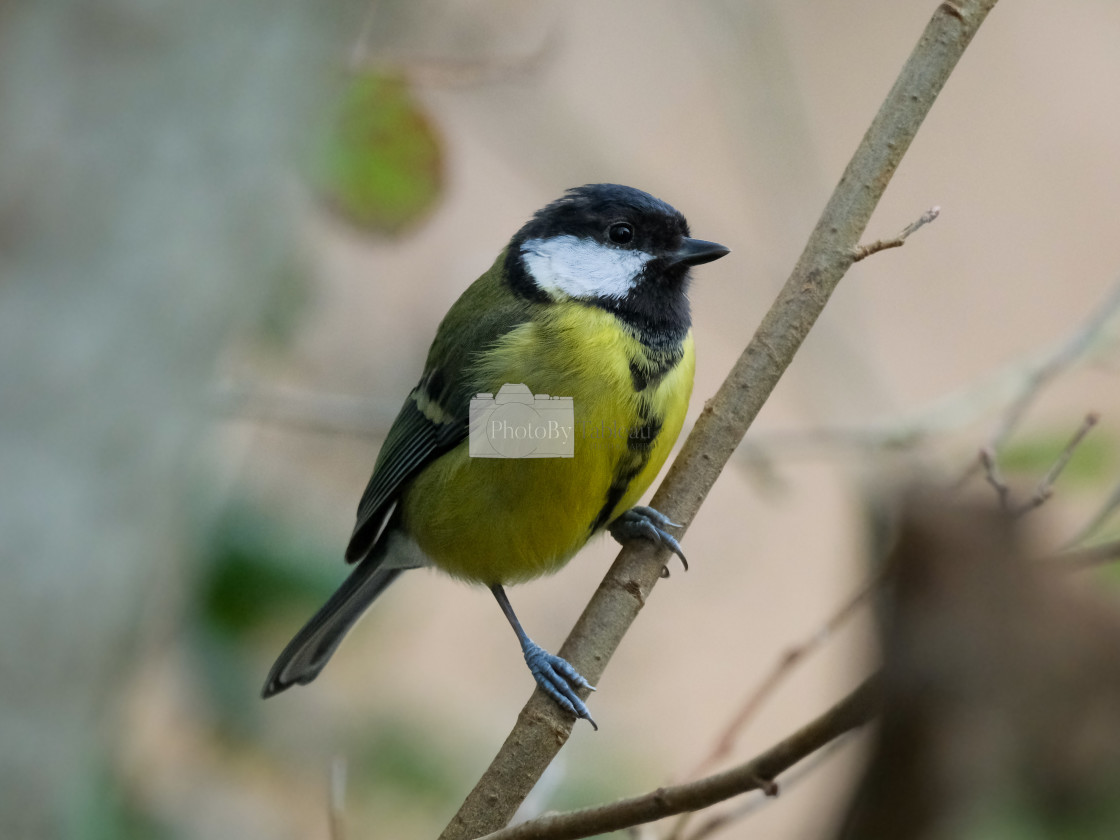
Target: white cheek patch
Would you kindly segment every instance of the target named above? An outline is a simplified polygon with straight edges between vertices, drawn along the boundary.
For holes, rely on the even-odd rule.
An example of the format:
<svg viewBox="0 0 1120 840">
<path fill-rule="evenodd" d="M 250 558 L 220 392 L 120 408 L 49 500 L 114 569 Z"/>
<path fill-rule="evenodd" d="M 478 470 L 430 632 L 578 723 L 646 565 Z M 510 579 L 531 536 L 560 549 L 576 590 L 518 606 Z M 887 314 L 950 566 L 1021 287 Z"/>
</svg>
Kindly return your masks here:
<svg viewBox="0 0 1120 840">
<path fill-rule="evenodd" d="M 522 260 L 537 286 L 554 297 L 559 293 L 572 298 L 623 298 L 633 289 L 645 264 L 653 258 L 651 254 L 608 247 L 593 240 L 580 238 L 570 235 L 563 235 L 544 239 L 528 240 L 521 245 Z"/>
</svg>

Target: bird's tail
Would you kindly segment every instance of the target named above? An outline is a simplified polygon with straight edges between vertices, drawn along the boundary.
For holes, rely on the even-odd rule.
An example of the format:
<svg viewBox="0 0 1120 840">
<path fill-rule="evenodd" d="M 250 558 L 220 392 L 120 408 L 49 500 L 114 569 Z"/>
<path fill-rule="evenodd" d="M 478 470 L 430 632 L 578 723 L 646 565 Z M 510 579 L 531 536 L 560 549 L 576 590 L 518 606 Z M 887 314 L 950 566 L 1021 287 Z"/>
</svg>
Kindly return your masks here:
<svg viewBox="0 0 1120 840">
<path fill-rule="evenodd" d="M 262 691 L 262 697 L 267 698 L 284 690 L 295 684 L 308 684 L 319 674 L 346 635 L 377 596 L 406 569 L 398 567 L 386 568 L 383 556 L 367 556 L 351 573 L 341 586 L 286 646 L 272 667 Z"/>
</svg>

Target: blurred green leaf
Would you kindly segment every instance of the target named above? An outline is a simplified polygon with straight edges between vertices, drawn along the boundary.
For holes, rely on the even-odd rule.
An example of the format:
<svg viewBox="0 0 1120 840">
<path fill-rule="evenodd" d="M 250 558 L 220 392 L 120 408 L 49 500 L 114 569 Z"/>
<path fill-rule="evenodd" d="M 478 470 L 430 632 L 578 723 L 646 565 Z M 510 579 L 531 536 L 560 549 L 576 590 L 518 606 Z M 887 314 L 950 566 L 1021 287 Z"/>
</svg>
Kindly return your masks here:
<svg viewBox="0 0 1120 840">
<path fill-rule="evenodd" d="M 67 835 L 78 840 L 150 840 L 175 836 L 173 832 L 158 824 L 155 819 L 144 811 L 114 769 L 97 760 L 90 769 L 90 790 L 75 804 L 73 832 Z"/>
<path fill-rule="evenodd" d="M 322 545 L 312 544 L 303 533 L 295 533 L 290 522 L 264 515 L 246 506 L 233 506 L 225 513 L 212 533 L 198 600 L 201 616 L 209 628 L 221 635 L 238 638 L 252 632 L 276 614 L 317 608 L 331 594 L 346 572 L 343 564 Z"/>
<path fill-rule="evenodd" d="M 272 516 L 248 504 L 238 502 L 225 510 L 209 534 L 196 591 L 194 621 L 188 625 L 188 636 L 200 684 L 205 687 L 217 730 L 230 739 L 249 737 L 259 724 L 260 703 L 259 691 L 266 672 L 258 647 L 252 644 L 259 631 L 275 624 L 274 618 L 292 616 L 291 625 L 283 632 L 292 632 L 326 600 L 347 572 L 339 557 L 290 520 Z M 280 638 L 271 654 L 279 653 Z"/>
<path fill-rule="evenodd" d="M 443 170 L 441 144 L 431 122 L 414 98 L 406 82 L 400 78 L 371 73 L 354 77 L 341 100 L 337 118 L 327 144 L 317 183 L 332 207 L 358 226 L 380 233 L 396 234 L 419 221 L 432 209 L 441 189 Z"/>
<path fill-rule="evenodd" d="M 373 736 L 365 742 L 354 761 L 354 770 L 359 784 L 384 792 L 391 789 L 394 798 L 401 797 L 411 800 L 421 800 L 432 805 L 451 805 L 462 792 L 463 776 L 459 769 L 459 762 L 447 758 L 454 751 L 444 739 L 434 742 L 433 734 L 441 732 L 441 726 L 421 727 L 411 720 L 396 720 L 371 727 Z"/>
<path fill-rule="evenodd" d="M 951 835 L 962 840 L 1049 840 L 1054 837 L 1063 840 L 1111 840 L 1116 837 L 1120 823 L 1120 802 L 1115 795 L 1115 776 L 1107 772 L 1104 777 L 1082 788 L 1073 787 L 1065 790 L 1036 786 L 1026 779 L 1016 788 L 1003 791 L 993 791 L 991 797 L 984 799 L 964 823 L 956 826 Z"/>
</svg>

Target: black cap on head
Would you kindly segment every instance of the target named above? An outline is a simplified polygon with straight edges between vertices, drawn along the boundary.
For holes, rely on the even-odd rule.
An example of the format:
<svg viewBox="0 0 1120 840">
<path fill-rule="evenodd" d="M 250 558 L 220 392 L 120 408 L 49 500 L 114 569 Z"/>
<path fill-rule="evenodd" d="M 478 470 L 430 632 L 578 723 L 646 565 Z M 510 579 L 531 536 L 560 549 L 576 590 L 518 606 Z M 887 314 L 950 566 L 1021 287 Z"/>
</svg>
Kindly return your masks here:
<svg viewBox="0 0 1120 840">
<path fill-rule="evenodd" d="M 608 224 L 620 221 L 628 221 L 635 225 L 637 237 L 629 246 L 653 254 L 675 249 L 682 238 L 689 236 L 689 227 L 683 215 L 670 205 L 641 190 L 623 185 L 605 183 L 586 185 L 570 189 L 561 197 L 536 212 L 514 237 L 515 242 L 561 235 L 570 235 L 607 241 Z"/>
</svg>

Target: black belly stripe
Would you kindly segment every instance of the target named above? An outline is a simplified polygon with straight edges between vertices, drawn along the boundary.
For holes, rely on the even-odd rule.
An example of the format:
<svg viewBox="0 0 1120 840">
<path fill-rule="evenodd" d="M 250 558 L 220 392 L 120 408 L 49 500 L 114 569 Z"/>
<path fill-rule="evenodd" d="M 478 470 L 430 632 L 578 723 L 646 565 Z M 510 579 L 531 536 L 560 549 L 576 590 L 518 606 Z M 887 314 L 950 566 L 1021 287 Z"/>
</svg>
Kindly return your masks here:
<svg viewBox="0 0 1120 840">
<path fill-rule="evenodd" d="M 660 432 L 663 422 L 658 418 L 649 419 L 644 425 L 631 429 L 628 440 L 628 449 L 633 453 L 644 453 L 647 460 L 648 453 Z"/>
<path fill-rule="evenodd" d="M 683 358 L 684 352 L 683 345 L 679 344 L 661 352 L 648 352 L 640 359 L 632 358 L 629 363 L 629 368 L 633 387 L 636 392 L 644 391 L 648 387 L 658 385 L 661 381 Z"/>
<path fill-rule="evenodd" d="M 630 430 L 627 443 L 627 451 L 620 462 L 608 491 L 605 502 L 590 528 L 590 533 L 594 533 L 609 523 L 611 513 L 626 493 L 632 482 L 642 471 L 648 463 L 653 445 L 662 427 L 661 418 L 648 418 L 643 425 Z M 648 402 L 642 399 L 639 410 L 643 420 L 647 417 L 649 409 Z"/>
<path fill-rule="evenodd" d="M 649 461 L 653 445 L 661 431 L 663 418 L 652 415 L 652 407 L 647 394 L 641 394 L 638 406 L 638 419 L 641 424 L 628 430 L 627 451 L 619 463 L 602 507 L 590 527 L 589 532 L 594 533 L 609 523 L 611 514 L 628 490 L 632 482 L 642 471 Z M 634 390 L 640 394 L 650 387 L 656 387 L 684 358 L 684 345 L 679 342 L 672 346 L 656 351 L 646 345 L 640 358 L 630 358 L 629 369 Z"/>
<path fill-rule="evenodd" d="M 648 460 L 648 451 L 640 454 L 629 452 L 620 465 L 610 486 L 603 506 L 590 527 L 590 532 L 594 533 L 609 523 L 611 513 L 625 494 L 634 478 L 641 472 Z"/>
<path fill-rule="evenodd" d="M 631 360 L 629 366 L 630 373 L 632 381 L 632 385 L 635 392 L 641 392 L 648 386 L 649 380 L 645 371 L 639 366 L 635 360 Z"/>
</svg>

